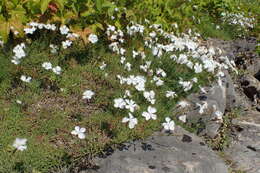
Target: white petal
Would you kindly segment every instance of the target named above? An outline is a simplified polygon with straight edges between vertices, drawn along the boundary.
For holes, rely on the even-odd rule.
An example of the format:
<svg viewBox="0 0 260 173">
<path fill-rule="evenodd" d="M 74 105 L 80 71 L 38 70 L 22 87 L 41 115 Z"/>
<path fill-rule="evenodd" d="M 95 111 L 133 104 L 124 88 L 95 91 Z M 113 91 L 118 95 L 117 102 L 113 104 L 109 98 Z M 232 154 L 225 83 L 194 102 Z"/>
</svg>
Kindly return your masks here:
<svg viewBox="0 0 260 173">
<path fill-rule="evenodd" d="M 23 145 L 21 147 L 20 145 L 17 149 L 21 151 L 28 149 L 27 148 L 27 146 Z"/>
<path fill-rule="evenodd" d="M 79 126 L 75 126 L 75 129 L 78 133 L 80 131 L 80 127 Z"/>
<path fill-rule="evenodd" d="M 146 120 L 149 120 L 151 118 L 149 113 L 147 112 L 143 112 L 142 114 L 143 118 L 144 116 Z"/>
<path fill-rule="evenodd" d="M 75 130 L 74 130 L 70 132 L 72 133 L 70 134 L 77 135 L 78 135 L 78 132 Z"/>
<path fill-rule="evenodd" d="M 133 119 L 135 120 L 129 122 L 129 128 L 132 129 L 134 128 L 137 123 L 137 119 Z"/>
<path fill-rule="evenodd" d="M 154 120 L 158 119 L 157 118 L 157 115 L 155 114 L 151 114 L 151 118 Z"/>
<path fill-rule="evenodd" d="M 129 118 L 125 117 L 122 119 L 122 123 L 125 123 L 129 121 Z"/>
<path fill-rule="evenodd" d="M 86 130 L 86 128 L 80 128 L 80 132 L 84 133 Z"/>
<path fill-rule="evenodd" d="M 151 113 L 156 113 L 157 109 L 156 111 L 156 108 L 149 106 L 148 108 L 148 112 Z"/>
<path fill-rule="evenodd" d="M 85 139 L 85 134 L 83 133 L 79 133 L 78 136 L 80 139 Z"/>
<path fill-rule="evenodd" d="M 169 129 L 173 131 L 175 129 L 175 125 L 174 121 L 171 121 L 169 124 Z"/>
<path fill-rule="evenodd" d="M 166 117 L 165 120 L 166 122 L 170 122 L 171 119 L 168 117 Z"/>
<path fill-rule="evenodd" d="M 179 120 L 185 123 L 186 121 L 186 115 L 181 115 L 180 117 L 179 115 Z"/>
</svg>

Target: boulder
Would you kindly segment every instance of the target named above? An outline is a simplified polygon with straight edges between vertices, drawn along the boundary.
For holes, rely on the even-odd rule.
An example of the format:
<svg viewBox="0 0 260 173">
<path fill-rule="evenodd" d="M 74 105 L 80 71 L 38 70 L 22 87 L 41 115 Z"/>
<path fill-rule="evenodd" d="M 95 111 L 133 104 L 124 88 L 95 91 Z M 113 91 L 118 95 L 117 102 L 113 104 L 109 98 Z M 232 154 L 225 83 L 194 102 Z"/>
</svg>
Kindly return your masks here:
<svg viewBox="0 0 260 173">
<path fill-rule="evenodd" d="M 232 142 L 232 143 L 229 148 L 226 149 L 224 153 L 232 162 L 232 168 L 236 170 L 240 170 L 244 171 L 248 173 L 260 173 L 260 113 L 255 111 L 251 111 L 249 112 L 248 112 L 244 115 L 232 120 L 233 125 L 234 125 L 237 130 L 234 132 L 236 137 Z"/>
<path fill-rule="evenodd" d="M 241 77 L 241 84 L 244 90 L 244 92 L 247 96 L 249 98 L 253 101 L 257 99 L 260 99 L 260 81 L 259 81 L 253 76 L 249 74 L 247 74 Z"/>
<path fill-rule="evenodd" d="M 156 133 L 151 137 L 146 140 L 142 141 L 136 141 L 132 143 L 124 144 L 129 147 L 122 150 L 117 150 L 111 155 L 106 158 L 97 158 L 95 161 L 99 169 L 95 170 L 91 170 L 91 172 L 100 173 L 228 173 L 228 168 L 222 160 L 209 148 L 205 144 L 202 139 L 190 133 L 178 126 L 177 127 L 173 134 L 167 134 L 159 132 Z M 87 169 L 85 173 L 89 173 Z"/>
</svg>

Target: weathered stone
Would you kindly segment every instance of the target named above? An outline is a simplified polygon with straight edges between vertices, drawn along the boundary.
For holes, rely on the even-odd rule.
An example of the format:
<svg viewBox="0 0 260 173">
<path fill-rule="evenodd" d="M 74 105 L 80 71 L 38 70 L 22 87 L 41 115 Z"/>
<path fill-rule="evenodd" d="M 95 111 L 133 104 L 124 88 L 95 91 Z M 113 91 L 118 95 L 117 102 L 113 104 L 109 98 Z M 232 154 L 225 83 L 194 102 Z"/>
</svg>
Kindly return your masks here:
<svg viewBox="0 0 260 173">
<path fill-rule="evenodd" d="M 215 112 L 218 111 L 222 112 L 224 114 L 226 110 L 228 105 L 230 110 L 232 108 L 234 104 L 235 96 L 234 86 L 231 78 L 228 73 L 229 72 L 225 72 L 225 77 L 223 77 L 222 82 L 222 86 L 221 86 L 216 83 L 212 85 L 214 86 L 206 87 L 208 93 L 203 94 L 203 100 L 201 100 L 201 95 L 200 93 L 192 94 L 186 99 L 191 103 L 192 103 L 191 109 L 186 113 L 187 117 L 188 123 L 191 122 L 195 123 L 199 121 L 202 121 L 205 125 L 206 129 L 202 130 L 200 135 L 205 134 L 213 138 L 218 134 L 218 130 L 221 126 L 221 125 L 217 120 L 216 122 L 216 117 Z M 203 102 L 207 102 L 207 107 L 201 115 L 199 112 L 199 108 L 196 103 L 198 103 L 202 104 Z"/>
<path fill-rule="evenodd" d="M 246 74 L 248 75 L 244 75 L 241 79 L 241 84 L 243 88 L 245 93 L 247 96 L 248 97 L 253 101 L 257 98 L 260 98 L 260 81 L 259 81 L 254 77 L 252 75 Z"/>
<path fill-rule="evenodd" d="M 252 62 L 252 64 L 248 66 L 247 71 L 252 75 L 259 80 L 260 80 L 259 77 L 260 79 L 260 58 L 256 59 Z"/>
<path fill-rule="evenodd" d="M 231 146 L 227 149 L 226 149 L 225 153 L 232 161 L 233 162 L 232 167 L 235 169 L 246 171 L 248 173 L 260 173 L 260 113 L 258 112 L 252 111 L 254 112 L 249 112 L 243 116 L 240 117 L 233 120 L 232 122 L 239 130 L 235 132 L 236 136 L 236 140 L 233 141 Z"/>
<path fill-rule="evenodd" d="M 115 151 L 112 155 L 105 159 L 96 159 L 96 164 L 101 168 L 95 171 L 98 173 L 210 173 L 227 173 L 228 169 L 224 162 L 211 150 L 206 146 L 201 144 L 205 144 L 200 138 L 192 134 L 177 126 L 176 129 L 172 135 L 168 135 L 161 133 L 157 133 L 153 136 L 144 141 L 137 141 L 131 144 L 131 146 L 126 150 L 118 151 L 120 150 Z M 142 146 L 144 143 L 151 146 L 154 149 L 150 150 L 144 150 Z"/>
<path fill-rule="evenodd" d="M 208 122 L 206 125 L 206 129 L 204 130 L 206 130 L 206 134 L 210 137 L 213 138 L 218 134 L 218 131 L 221 126 L 222 125 L 213 121 L 212 122 Z"/>
<path fill-rule="evenodd" d="M 227 71 L 225 71 L 225 78 L 226 82 L 225 80 L 226 88 L 226 109 L 227 111 L 231 111 L 234 107 L 237 107 L 238 102 L 237 98 L 237 94 L 236 94 L 233 81 L 231 77 Z"/>
</svg>

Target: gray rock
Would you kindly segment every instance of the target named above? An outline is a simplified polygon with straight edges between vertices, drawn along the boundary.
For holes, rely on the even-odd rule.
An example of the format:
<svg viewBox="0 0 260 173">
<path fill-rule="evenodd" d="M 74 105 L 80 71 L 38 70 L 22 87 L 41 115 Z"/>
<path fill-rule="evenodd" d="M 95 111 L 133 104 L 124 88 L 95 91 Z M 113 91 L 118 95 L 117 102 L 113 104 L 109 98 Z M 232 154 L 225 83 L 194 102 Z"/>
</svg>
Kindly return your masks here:
<svg viewBox="0 0 260 173">
<path fill-rule="evenodd" d="M 227 111 L 231 111 L 233 108 L 237 107 L 237 105 L 239 101 L 238 99 L 237 101 L 237 93 L 236 93 L 233 81 L 231 77 L 227 71 L 225 71 L 225 78 L 223 78 L 227 81 L 225 81 L 226 87 L 225 85 L 226 89 L 226 109 Z"/>
<path fill-rule="evenodd" d="M 202 121 L 205 125 L 205 130 L 201 132 L 200 136 L 205 134 L 213 138 L 218 134 L 218 131 L 221 126 L 221 125 L 220 121 L 217 121 L 215 112 L 218 111 L 222 112 L 224 114 L 226 110 L 231 110 L 235 107 L 236 107 L 238 103 L 236 99 L 238 98 L 234 88 L 234 85 L 232 80 L 228 72 L 224 71 L 225 75 L 222 79 L 222 86 L 221 86 L 217 83 L 216 83 L 211 86 L 206 88 L 207 91 L 208 89 L 208 93 L 201 95 L 198 93 L 190 95 L 187 99 L 192 105 L 190 110 L 186 112 L 188 122 L 189 124 L 189 121 L 193 123 L 196 121 Z M 202 103 L 202 101 L 200 98 L 207 98 L 202 100 L 207 102 L 207 109 L 205 109 L 203 114 L 199 114 L 199 108 L 200 107 L 196 106 L 196 103 Z"/>
<path fill-rule="evenodd" d="M 259 100 L 260 96 L 260 81 L 257 80 L 254 76 L 248 74 L 244 75 L 241 79 L 241 84 L 244 90 L 244 92 L 247 96 L 248 97 L 253 101 L 258 98 Z"/>
<path fill-rule="evenodd" d="M 218 134 L 218 131 L 221 126 L 222 125 L 213 121 L 212 122 L 208 122 L 206 125 L 206 129 L 204 130 L 206 130 L 206 134 L 210 137 L 213 138 Z"/>
<path fill-rule="evenodd" d="M 215 101 L 218 104 L 216 105 L 218 109 L 219 110 L 224 113 L 226 108 L 226 87 L 218 86 L 220 85 L 216 85 L 214 86 L 213 86 L 210 93 L 208 93 L 208 96 L 209 100 Z M 222 85 L 225 86 L 226 86 L 226 84 Z"/>
<path fill-rule="evenodd" d="M 167 135 L 163 133 L 157 133 L 153 136 L 144 141 L 137 141 L 131 144 L 131 146 L 126 150 L 121 151 L 117 150 L 110 156 L 104 159 L 96 159 L 96 164 L 101 168 L 96 171 L 96 173 L 227 173 L 228 169 L 224 162 L 211 150 L 206 146 L 202 139 L 192 134 L 177 126 L 176 129 L 172 135 Z"/>
<path fill-rule="evenodd" d="M 258 79 L 260 76 L 259 77 L 260 73 L 260 59 L 259 56 L 257 60 L 256 58 L 252 63 L 252 64 L 248 66 L 247 70 L 250 74 L 254 76 L 259 80 L 260 80 L 260 79 Z"/>
<path fill-rule="evenodd" d="M 259 112 L 251 111 L 253 112 L 248 112 L 245 115 L 235 119 L 231 122 L 235 125 L 238 130 L 235 132 L 236 136 L 236 140 L 233 141 L 231 146 L 227 149 L 225 151 L 225 155 L 231 159 L 233 163 L 232 166 L 235 169 L 246 171 L 248 173 L 260 173 L 260 114 Z"/>
</svg>

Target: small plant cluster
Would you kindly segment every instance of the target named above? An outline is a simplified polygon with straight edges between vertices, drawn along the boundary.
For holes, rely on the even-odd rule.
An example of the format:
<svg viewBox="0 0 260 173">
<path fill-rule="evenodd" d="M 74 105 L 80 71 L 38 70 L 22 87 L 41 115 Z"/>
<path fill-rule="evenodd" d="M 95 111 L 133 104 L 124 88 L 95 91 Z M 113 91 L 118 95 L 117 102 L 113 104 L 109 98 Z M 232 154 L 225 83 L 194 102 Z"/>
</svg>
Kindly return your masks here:
<svg viewBox="0 0 260 173">
<path fill-rule="evenodd" d="M 226 14 L 227 13 L 221 13 L 222 17 L 223 15 L 223 20 L 232 25 L 232 24 L 241 26 L 242 27 L 246 29 L 249 28 L 254 28 L 255 20 L 255 18 L 253 17 L 250 18 L 246 17 L 245 16 L 243 13 L 237 13 L 239 14 L 234 13 L 230 13 Z"/>
</svg>

